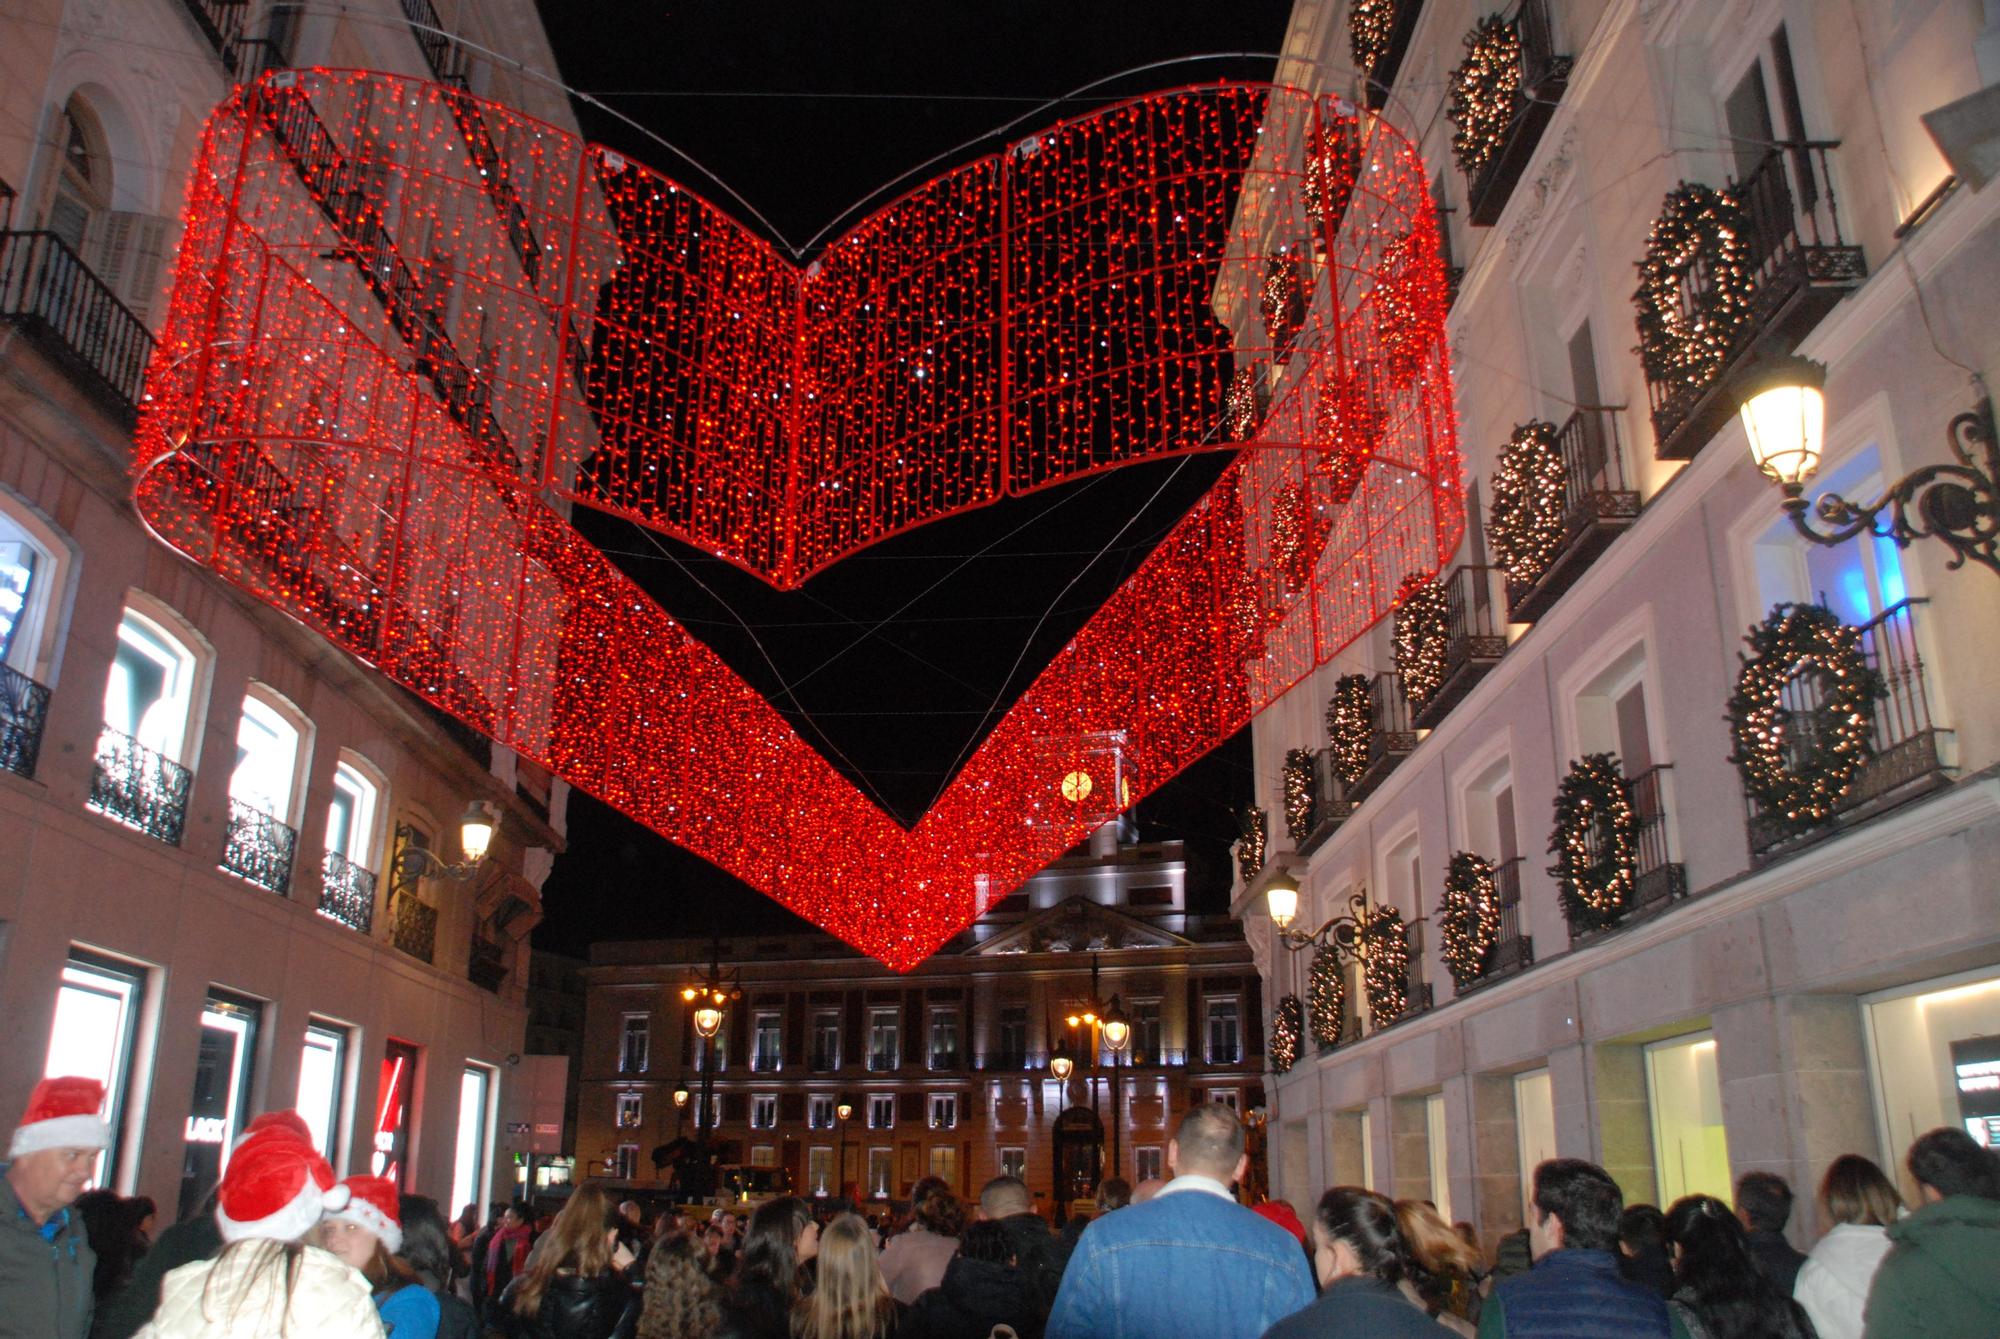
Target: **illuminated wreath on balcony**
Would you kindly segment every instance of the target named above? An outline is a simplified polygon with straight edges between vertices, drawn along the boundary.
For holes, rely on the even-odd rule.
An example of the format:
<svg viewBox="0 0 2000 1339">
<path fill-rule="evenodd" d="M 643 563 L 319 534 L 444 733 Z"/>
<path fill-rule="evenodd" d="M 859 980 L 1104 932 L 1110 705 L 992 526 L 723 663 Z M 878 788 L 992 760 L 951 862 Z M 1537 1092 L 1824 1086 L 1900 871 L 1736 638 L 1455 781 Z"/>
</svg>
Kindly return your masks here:
<svg viewBox="0 0 2000 1339">
<path fill-rule="evenodd" d="M 1747 791 L 1762 809 L 1796 832 L 1831 818 L 1871 756 L 1876 702 L 1888 695 L 1881 677 L 1865 660 L 1858 629 L 1845 624 L 1822 605 L 1780 604 L 1745 636 L 1749 647 L 1727 708 L 1734 748 L 1728 760 L 1737 765 Z M 1820 704 L 1806 713 L 1796 713 L 1785 704 L 1785 689 L 1809 677 Z"/>
<path fill-rule="evenodd" d="M 1232 440 L 1246 441 L 1255 436 L 1266 411 L 1268 391 L 1263 381 L 1263 363 L 1236 369 L 1224 397 L 1224 417 L 1226 430 Z"/>
<path fill-rule="evenodd" d="M 1442 584 L 1413 573 L 1402 582 L 1394 607 L 1393 656 L 1406 698 L 1414 711 L 1421 711 L 1442 686 L 1445 678 L 1450 618 L 1448 597 Z"/>
<path fill-rule="evenodd" d="M 1521 90 L 1523 53 L 1518 26 L 1496 13 L 1483 18 L 1465 37 L 1466 58 L 1452 73 L 1447 113 L 1454 126 L 1452 145 L 1455 160 L 1469 179 L 1476 176 L 1501 149 L 1515 114 L 1517 98 Z"/>
<path fill-rule="evenodd" d="M 1336 505 L 1348 503 L 1365 479 L 1384 426 L 1385 416 L 1365 387 L 1357 381 L 1348 381 L 1322 391 L 1314 408 L 1314 435 L 1322 450 L 1332 450 L 1333 458 L 1328 471 L 1328 496 Z"/>
<path fill-rule="evenodd" d="M 1331 526 L 1330 519 L 1312 499 L 1311 489 L 1304 483 L 1293 481 L 1280 490 L 1273 508 L 1272 559 L 1286 594 L 1300 594 L 1310 587 L 1314 567 L 1325 545 Z"/>
<path fill-rule="evenodd" d="M 1500 934 L 1500 915 L 1495 870 L 1492 863 L 1473 853 L 1461 851 L 1451 856 L 1439 910 L 1442 955 L 1458 989 L 1462 990 L 1482 976 L 1487 957 Z"/>
<path fill-rule="evenodd" d="M 1643 370 L 1652 383 L 1705 387 L 1719 373 L 1749 317 L 1755 284 L 1745 245 L 1749 221 L 1733 192 L 1685 181 L 1666 197 L 1663 210 L 1652 226 L 1639 269 L 1640 285 L 1634 296 Z M 1699 265 L 1707 283 L 1683 300 L 1683 283 Z"/>
<path fill-rule="evenodd" d="M 1373 728 L 1373 710 L 1368 677 L 1360 674 L 1343 675 L 1337 682 L 1326 711 L 1326 721 L 1332 761 L 1336 774 L 1344 784 L 1351 785 L 1359 779 L 1367 763 L 1369 741 Z"/>
<path fill-rule="evenodd" d="M 1308 983 L 1308 1016 L 1313 1040 L 1319 1045 L 1329 1047 L 1338 1045 L 1343 1038 L 1346 1010 L 1346 988 L 1338 950 L 1330 944 L 1322 944 L 1315 949 L 1310 965 Z"/>
<path fill-rule="evenodd" d="M 1517 427 L 1502 451 L 1493 477 L 1488 533 L 1501 564 L 1516 581 L 1528 585 L 1540 579 L 1560 552 L 1565 535 L 1565 469 L 1554 424 L 1538 420 Z"/>
<path fill-rule="evenodd" d="M 1414 230 L 1399 235 L 1384 245 L 1376 269 L 1378 279 L 1370 301 L 1374 311 L 1378 373 L 1391 391 L 1401 391 L 1423 367 L 1433 331 L 1443 328 L 1429 312 L 1443 301 L 1432 280 L 1439 267 L 1435 256 L 1435 232 Z"/>
<path fill-rule="evenodd" d="M 1351 55 L 1358 70 L 1365 75 L 1372 73 L 1374 67 L 1387 52 L 1396 24 L 1396 0 L 1353 0 L 1349 10 L 1349 38 Z"/>
<path fill-rule="evenodd" d="M 1292 749 L 1287 752 L 1283 766 L 1283 789 L 1287 831 L 1295 845 L 1304 841 L 1310 836 L 1315 824 L 1316 796 L 1314 782 L 1314 753 L 1307 749 Z"/>
<path fill-rule="evenodd" d="M 1548 872 L 1556 878 L 1565 916 L 1573 933 L 1606 928 L 1616 923 L 1631 901 L 1636 879 L 1638 819 L 1629 784 L 1615 755 L 1597 752 L 1574 762 L 1560 784 L 1555 803 L 1555 822 L 1548 848 L 1558 861 Z"/>
<path fill-rule="evenodd" d="M 1306 212 L 1318 231 L 1340 222 L 1358 179 L 1361 154 L 1359 121 L 1340 119 L 1325 123 L 1315 133 L 1305 158 L 1304 197 Z M 1331 242 L 1322 232 L 1322 241 Z"/>
<path fill-rule="evenodd" d="M 1264 328 L 1274 349 L 1287 353 L 1304 323 L 1306 310 L 1305 278 L 1299 255 L 1291 251 L 1280 251 L 1267 257 L 1260 304 Z"/>
<path fill-rule="evenodd" d="M 1303 1027 L 1303 1005 L 1296 995 L 1287 994 L 1279 999 L 1273 1025 L 1270 1052 L 1274 1070 L 1279 1073 L 1289 1072 L 1297 1060 Z"/>
<path fill-rule="evenodd" d="M 1238 865 L 1243 882 L 1247 884 L 1261 872 L 1265 864 L 1268 820 L 1265 810 L 1259 806 L 1252 805 L 1243 810 L 1240 816 L 1239 835 L 1236 852 Z"/>
<path fill-rule="evenodd" d="M 1363 932 L 1363 979 L 1368 1002 L 1372 1030 L 1385 1027 L 1402 1017 L 1409 1007 L 1408 984 L 1410 957 L 1405 921 L 1395 907 L 1379 906 L 1367 917 Z"/>
</svg>

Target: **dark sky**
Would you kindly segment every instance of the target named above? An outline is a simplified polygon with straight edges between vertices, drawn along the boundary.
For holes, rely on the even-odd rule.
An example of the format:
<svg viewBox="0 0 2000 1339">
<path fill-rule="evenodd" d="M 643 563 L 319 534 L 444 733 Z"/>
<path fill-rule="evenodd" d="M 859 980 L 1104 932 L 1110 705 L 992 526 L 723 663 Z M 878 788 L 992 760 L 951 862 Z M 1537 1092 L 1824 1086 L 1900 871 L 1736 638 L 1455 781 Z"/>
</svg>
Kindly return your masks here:
<svg viewBox="0 0 2000 1339">
<path fill-rule="evenodd" d="M 1218 77 L 1269 78 L 1270 58 L 1206 61 L 1135 73 L 1057 109 L 1039 105 L 1095 80 L 1175 57 L 1277 50 L 1291 0 L 879 0 L 597 4 L 544 0 L 540 6 L 564 79 L 640 123 L 723 180 L 797 246 L 880 186 L 1002 124 L 1029 116 L 1008 139 L 1107 99 Z M 829 759 L 905 821 L 916 817 L 1035 675 L 1210 484 L 1227 459 L 1220 455 L 1136 466 L 934 525 L 867 550 L 787 595 L 667 538 L 579 511 L 578 525 L 780 708 Z M 591 940 L 683 933 L 784 930 L 801 924 L 756 891 L 580 794 L 570 804 L 569 848 L 548 879 L 536 946 L 580 955 Z M 1246 731 L 1137 807 L 1142 837 L 1190 841 L 1202 900 L 1216 910 L 1227 893 L 1227 845 L 1251 785 Z M 654 139 L 581 101 L 576 110 L 587 135 L 726 201 L 727 197 Z"/>
</svg>

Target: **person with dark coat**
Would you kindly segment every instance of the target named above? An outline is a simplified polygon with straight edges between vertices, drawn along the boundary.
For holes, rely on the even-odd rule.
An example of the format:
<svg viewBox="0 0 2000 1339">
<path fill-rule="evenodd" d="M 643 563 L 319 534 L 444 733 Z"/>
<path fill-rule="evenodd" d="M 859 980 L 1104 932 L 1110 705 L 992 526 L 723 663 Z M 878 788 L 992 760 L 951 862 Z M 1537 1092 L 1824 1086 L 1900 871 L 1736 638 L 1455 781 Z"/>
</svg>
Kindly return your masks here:
<svg viewBox="0 0 2000 1339">
<path fill-rule="evenodd" d="M 1033 1284 L 1017 1263 L 1012 1238 L 1006 1228 L 997 1222 L 981 1221 L 968 1226 L 962 1234 L 957 1254 L 948 1262 L 941 1284 L 919 1295 L 906 1313 L 899 1330 L 899 1339 L 958 1339 L 962 1336 L 987 1336 L 998 1325 L 1010 1326 L 1021 1339 L 1041 1339 L 1043 1322 Z"/>
<path fill-rule="evenodd" d="M 503 1201 L 490 1204 L 490 1217 L 486 1224 L 467 1239 L 464 1248 L 467 1264 L 466 1282 L 469 1300 L 476 1314 L 483 1314 L 486 1308 L 487 1296 L 486 1261 L 492 1239 L 503 1228 L 507 1206 Z"/>
<path fill-rule="evenodd" d="M 1626 1207 L 1621 1218 L 1619 1236 L 1621 1273 L 1626 1280 L 1657 1292 L 1663 1298 L 1671 1298 L 1677 1287 L 1672 1261 L 1667 1252 L 1665 1237 L 1665 1215 L 1656 1205 L 1639 1204 Z"/>
<path fill-rule="evenodd" d="M 1962 1130 L 1943 1126 L 1916 1139 L 1906 1161 L 1923 1201 L 1912 1214 L 1887 1227 L 1891 1247 L 1875 1274 L 1865 1309 L 1865 1339 L 1963 1339 L 2000 1334 L 2000 1197 L 2000 1155 L 1979 1145 Z"/>
<path fill-rule="evenodd" d="M 403 1238 L 402 1255 L 441 1307 L 437 1339 L 478 1339 L 480 1332 L 476 1314 L 468 1303 L 456 1295 L 449 1286 L 455 1258 L 449 1228 L 435 1199 L 404 1194 L 399 1201 L 399 1214 Z"/>
<path fill-rule="evenodd" d="M 1752 1171 L 1740 1178 L 1736 1187 L 1735 1212 L 1746 1230 L 1747 1244 L 1759 1270 L 1787 1297 L 1793 1294 L 1799 1272 L 1806 1258 L 1784 1235 L 1794 1199 L 1790 1186 L 1782 1177 L 1768 1172 Z"/>
<path fill-rule="evenodd" d="M 100 1113 L 106 1096 L 103 1084 L 89 1077 L 57 1077 L 40 1080 L 10 1141 L 7 1163 L 0 1164 L 0 1339 L 87 1339 L 96 1303 L 93 1285 L 96 1263 L 81 1216 L 71 1212 L 110 1140 L 109 1126 Z"/>
<path fill-rule="evenodd" d="M 716 1339 L 790 1339 L 792 1308 L 802 1294 L 801 1268 L 817 1254 L 819 1227 L 805 1200 L 783 1196 L 760 1205 L 751 1215 L 733 1284 L 723 1299 L 721 1324 L 716 1331 Z"/>
<path fill-rule="evenodd" d="M 986 1183 L 979 1198 L 979 1220 L 997 1223 L 1006 1230 L 1019 1271 L 1026 1277 L 1035 1295 L 1039 1321 L 1045 1321 L 1061 1284 L 1067 1258 L 1061 1244 L 1048 1225 L 1034 1210 L 1032 1196 L 1023 1182 L 1013 1176 L 999 1176 Z"/>
<path fill-rule="evenodd" d="M 641 1300 L 627 1271 L 634 1257 L 618 1240 L 620 1219 L 615 1204 L 603 1190 L 588 1183 L 576 1190 L 527 1260 L 526 1265 L 501 1294 L 489 1320 L 510 1339 L 608 1339 L 635 1326 Z"/>
<path fill-rule="evenodd" d="M 1308 1233 L 1314 1272 L 1322 1290 L 1314 1303 L 1278 1321 L 1264 1332 L 1263 1339 L 1442 1339 L 1451 1333 L 1403 1292 L 1400 1285 L 1413 1268 L 1413 1257 L 1399 1228 L 1395 1205 L 1384 1196 L 1356 1187 L 1334 1187 L 1321 1198 Z"/>
<path fill-rule="evenodd" d="M 1713 1197 L 1695 1194 L 1676 1201 L 1667 1211 L 1667 1237 L 1674 1250 L 1677 1289 L 1669 1305 L 1693 1339 L 1817 1339 L 1812 1326 L 1801 1307 L 1762 1271 L 1749 1247 L 1745 1228 L 1729 1207 Z"/>
<path fill-rule="evenodd" d="M 502 1294 L 525 1265 L 533 1242 L 532 1211 L 527 1204 L 517 1202 L 508 1205 L 503 1214 L 499 1227 L 487 1243 L 481 1256 L 474 1261 L 474 1268 L 483 1274 L 483 1301 L 482 1314 L 489 1326 L 498 1326 L 500 1322 L 499 1302 Z"/>
</svg>

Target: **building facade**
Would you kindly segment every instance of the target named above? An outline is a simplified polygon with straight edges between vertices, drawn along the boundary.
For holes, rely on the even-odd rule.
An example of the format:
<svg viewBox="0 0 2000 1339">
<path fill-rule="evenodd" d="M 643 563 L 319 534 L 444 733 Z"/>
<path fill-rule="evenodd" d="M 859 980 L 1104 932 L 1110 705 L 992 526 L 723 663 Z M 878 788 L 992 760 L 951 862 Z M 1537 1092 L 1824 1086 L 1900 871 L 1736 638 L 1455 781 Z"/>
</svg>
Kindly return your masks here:
<svg viewBox="0 0 2000 1339">
<path fill-rule="evenodd" d="M 163 0 L 27 0 L 0 21 L 0 518 L 0 1080 L 0 1107 L 17 1112 L 44 1073 L 94 1073 L 108 1083 L 116 1140 L 99 1172 L 101 1182 L 185 1215 L 201 1201 L 244 1121 L 261 1109 L 297 1106 L 341 1172 L 383 1171 L 451 1206 L 508 1193 L 515 1177 L 495 1143 L 521 1087 L 511 1079 L 525 1044 L 528 933 L 540 918 L 540 886 L 562 841 L 567 787 L 424 705 L 301 626 L 153 541 L 129 502 L 132 431 L 202 121 L 239 80 L 289 64 L 370 67 L 455 82 L 569 124 L 562 95 L 474 58 L 440 28 L 547 69 L 553 64 L 531 4 L 481 6 L 441 18 L 425 3 L 343 8 Z M 469 808 L 486 820 L 491 844 L 461 843 Z"/>
<path fill-rule="evenodd" d="M 1924 116 L 2000 79 L 2000 17 L 1976 4 L 1819 5 L 1802 0 L 1529 0 L 1500 9 L 1470 0 L 1301 0 L 1280 77 L 1365 104 L 1417 139 L 1433 174 L 1453 291 L 1448 322 L 1469 516 L 1463 545 L 1431 587 L 1255 722 L 1258 804 L 1270 816 L 1267 858 L 1246 850 L 1235 899 L 1273 1011 L 1300 1000 L 1301 1058 L 1269 1081 L 1273 1182 L 1301 1210 L 1337 1182 L 1431 1199 L 1488 1243 L 1520 1224 L 1532 1166 L 1557 1153 L 1604 1163 L 1636 1202 L 1719 1193 L 1752 1168 L 1779 1172 L 1801 1192 L 1791 1231 L 1804 1244 L 1820 1233 L 1810 1192 L 1834 1155 L 1856 1150 L 1897 1171 L 1913 1134 L 1961 1121 L 1995 1143 L 1988 1091 L 2000 1019 L 2000 714 L 1983 686 L 2000 649 L 2000 582 L 1938 541 L 1806 543 L 1754 462 L 1736 409 L 1758 364 L 1795 352 L 1824 366 L 1824 459 L 1805 491 L 1870 502 L 1910 469 L 1950 459 L 1947 426 L 1980 405 L 2000 351 L 2000 189 L 1957 178 Z M 1846 628 L 1842 667 L 1875 671 L 1865 762 L 1852 768 L 1830 749 L 1836 680 L 1799 668 L 1795 647 L 1757 653 L 1745 635 L 1788 601 L 1821 605 Z M 1738 766 L 1756 731 L 1732 733 L 1731 697 L 1747 687 L 1794 721 L 1783 740 Z M 1322 954 L 1301 939 L 1350 937 L 1344 914 L 1395 933 Z M 1300 890 L 1290 937 L 1270 918 L 1272 884 Z M 1818 800 L 1789 807 L 1772 798 L 1818 778 Z M 1993 132 L 1992 101 L 1960 118 Z"/>
<path fill-rule="evenodd" d="M 700 1139 L 704 1064 L 709 1064 L 710 1129 L 722 1163 L 777 1169 L 776 1182 L 802 1193 L 896 1201 L 923 1175 L 940 1175 L 966 1195 L 1002 1172 L 1022 1177 L 1048 1213 L 1092 1194 L 1101 1176 L 1163 1176 L 1166 1138 L 1189 1104 L 1218 1100 L 1248 1114 L 1263 1105 L 1261 998 L 1240 925 L 1186 911 L 1185 868 L 1179 842 L 1118 846 L 1109 826 L 1085 849 L 1049 867 L 910 974 L 900 977 L 825 934 L 596 944 L 587 986 L 576 1156 L 592 1172 L 659 1189 L 675 1183 L 669 1158 Z M 741 996 L 729 1003 L 709 1056 L 680 992 L 706 973 L 713 959 Z M 1117 1052 L 1085 1015 L 1105 1015 L 1114 1001 L 1130 1022 L 1129 1043 Z M 1053 1076 L 1049 1060 L 1061 1048 L 1075 1061 L 1067 1082 Z"/>
</svg>

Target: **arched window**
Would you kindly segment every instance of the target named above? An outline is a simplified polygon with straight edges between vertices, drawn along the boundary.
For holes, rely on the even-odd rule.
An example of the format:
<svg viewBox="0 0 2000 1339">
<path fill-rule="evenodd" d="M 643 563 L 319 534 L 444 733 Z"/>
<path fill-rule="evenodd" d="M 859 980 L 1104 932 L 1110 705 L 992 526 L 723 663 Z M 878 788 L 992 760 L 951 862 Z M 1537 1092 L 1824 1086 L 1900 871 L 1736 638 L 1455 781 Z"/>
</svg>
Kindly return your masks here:
<svg viewBox="0 0 2000 1339">
<path fill-rule="evenodd" d="M 381 789 L 368 773 L 344 757 L 336 766 L 327 826 L 326 849 L 357 865 L 368 868 L 373 864 L 375 822 L 380 808 Z"/>
<path fill-rule="evenodd" d="M 237 734 L 237 762 L 230 781 L 230 797 L 282 822 L 290 821 L 303 732 L 288 712 L 255 691 L 245 696 Z"/>
<path fill-rule="evenodd" d="M 174 763 L 183 760 L 198 664 L 196 655 L 186 642 L 158 621 L 129 607 L 121 620 L 105 696 L 104 720 L 108 729 L 136 740 L 140 745 Z"/>
<path fill-rule="evenodd" d="M 81 96 L 73 95 L 66 101 L 58 126 L 60 165 L 48 213 L 48 228 L 80 255 L 85 255 L 93 221 L 109 211 L 113 200 L 111 159 L 100 120 Z"/>
<path fill-rule="evenodd" d="M 55 533 L 0 491 L 0 665 L 26 677 L 48 683 L 61 581 L 68 554 Z"/>
</svg>

